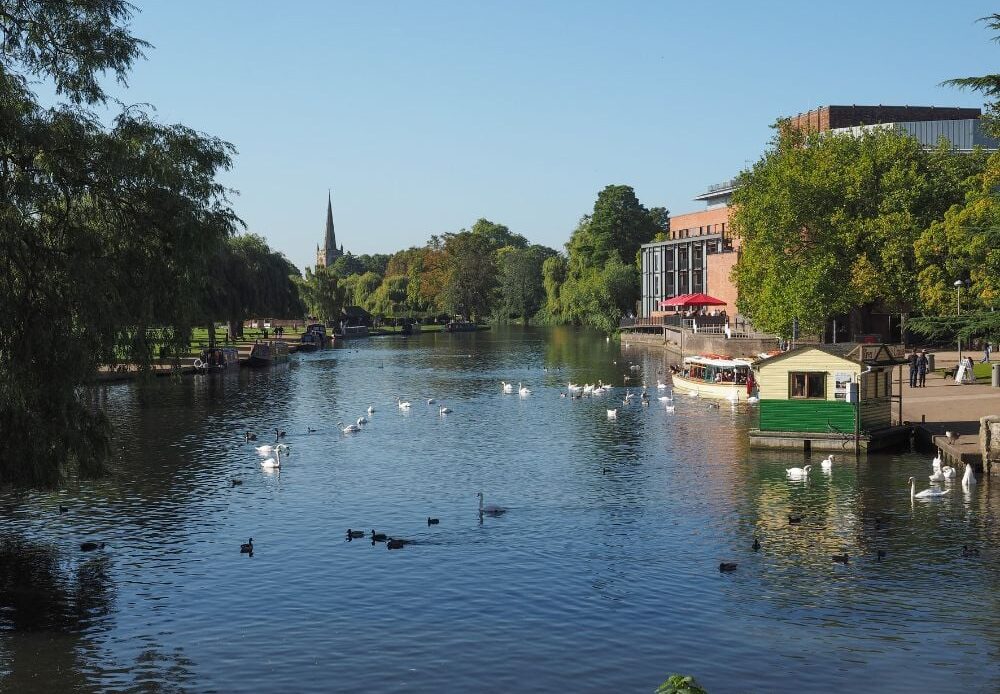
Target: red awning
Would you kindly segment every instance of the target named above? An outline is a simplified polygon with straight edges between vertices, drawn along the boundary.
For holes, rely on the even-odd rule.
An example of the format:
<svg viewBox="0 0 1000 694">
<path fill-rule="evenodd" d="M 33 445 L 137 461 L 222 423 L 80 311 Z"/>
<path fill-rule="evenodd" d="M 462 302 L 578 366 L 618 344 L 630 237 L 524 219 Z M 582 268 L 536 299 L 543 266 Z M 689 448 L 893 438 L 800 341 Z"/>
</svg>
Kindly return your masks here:
<svg viewBox="0 0 1000 694">
<path fill-rule="evenodd" d="M 703 293 L 680 295 L 660 302 L 660 307 L 677 307 L 675 308 L 688 307 L 713 306 L 726 305 L 727 302 L 721 300 Z"/>
</svg>

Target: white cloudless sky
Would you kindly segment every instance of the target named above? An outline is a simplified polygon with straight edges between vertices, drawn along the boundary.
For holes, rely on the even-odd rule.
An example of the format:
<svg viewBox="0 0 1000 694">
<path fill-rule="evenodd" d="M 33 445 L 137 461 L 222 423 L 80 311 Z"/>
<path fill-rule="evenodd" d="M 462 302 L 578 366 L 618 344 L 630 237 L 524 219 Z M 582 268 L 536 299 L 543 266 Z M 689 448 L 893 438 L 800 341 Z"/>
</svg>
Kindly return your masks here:
<svg viewBox="0 0 1000 694">
<path fill-rule="evenodd" d="M 504 224 L 533 241 L 561 249 L 580 217 L 591 210 L 598 191 L 608 184 L 630 184 L 646 207 L 665 206 L 675 213 L 700 209 L 692 197 L 752 163 L 766 148 L 774 119 L 828 104 L 982 106 L 978 95 L 938 86 L 946 78 L 996 72 L 1000 49 L 978 18 L 998 9 L 974 0 L 952 3 L 892 0 L 815 3 L 727 0 L 706 3 L 662 1 L 630 2 L 484 0 L 401 2 L 140 0 L 132 31 L 154 45 L 131 72 L 128 90 L 111 89 L 125 103 L 151 103 L 161 121 L 182 123 L 232 142 L 240 152 L 222 181 L 239 191 L 232 203 L 247 225 L 300 267 L 312 264 L 324 230 L 327 190 L 332 188 L 337 240 L 355 254 L 392 251 L 424 243 L 430 235 L 467 228 L 481 216 Z"/>
</svg>

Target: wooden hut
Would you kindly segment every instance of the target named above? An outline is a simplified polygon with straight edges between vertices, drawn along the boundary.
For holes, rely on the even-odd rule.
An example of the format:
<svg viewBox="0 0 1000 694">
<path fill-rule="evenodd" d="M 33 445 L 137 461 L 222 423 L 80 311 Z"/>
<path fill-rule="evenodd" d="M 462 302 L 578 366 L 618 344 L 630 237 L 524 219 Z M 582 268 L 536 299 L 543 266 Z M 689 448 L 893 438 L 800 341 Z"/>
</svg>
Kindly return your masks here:
<svg viewBox="0 0 1000 694">
<path fill-rule="evenodd" d="M 904 433 L 894 426 L 893 405 L 897 404 L 901 413 L 900 388 L 894 381 L 895 367 L 903 362 L 901 345 L 844 343 L 802 346 L 758 362 L 754 364 L 759 393 L 759 425 L 751 433 L 751 446 L 827 450 L 831 451 L 872 450 L 892 445 Z"/>
</svg>

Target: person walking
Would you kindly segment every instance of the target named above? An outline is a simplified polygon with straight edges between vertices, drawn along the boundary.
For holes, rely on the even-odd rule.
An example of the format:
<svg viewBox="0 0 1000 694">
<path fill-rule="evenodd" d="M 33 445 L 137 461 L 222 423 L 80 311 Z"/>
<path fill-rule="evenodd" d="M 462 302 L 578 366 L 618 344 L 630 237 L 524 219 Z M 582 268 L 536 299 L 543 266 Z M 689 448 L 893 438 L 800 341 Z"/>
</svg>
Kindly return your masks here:
<svg viewBox="0 0 1000 694">
<path fill-rule="evenodd" d="M 980 363 L 989 363 L 992 349 L 991 343 L 987 340 L 984 344 L 984 351 L 983 358 Z"/>
<path fill-rule="evenodd" d="M 909 356 L 909 384 L 911 388 L 917 387 L 917 363 L 919 356 L 918 350 L 914 349 Z"/>
<path fill-rule="evenodd" d="M 929 361 L 925 350 L 922 350 L 917 359 L 917 371 L 918 387 L 926 387 L 926 377 Z"/>
</svg>

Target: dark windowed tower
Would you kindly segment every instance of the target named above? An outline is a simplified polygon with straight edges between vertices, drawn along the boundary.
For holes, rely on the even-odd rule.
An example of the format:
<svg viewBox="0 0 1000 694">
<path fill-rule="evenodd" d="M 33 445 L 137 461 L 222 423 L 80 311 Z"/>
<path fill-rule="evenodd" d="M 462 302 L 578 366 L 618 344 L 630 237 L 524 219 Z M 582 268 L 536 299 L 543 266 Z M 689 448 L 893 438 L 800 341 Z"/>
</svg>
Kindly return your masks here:
<svg viewBox="0 0 1000 694">
<path fill-rule="evenodd" d="M 332 211 L 332 198 L 328 192 L 328 205 L 326 223 L 324 244 L 322 248 L 317 245 L 316 256 L 316 267 L 332 265 L 336 259 L 344 254 L 342 245 L 338 250 L 336 243 Z"/>
</svg>

